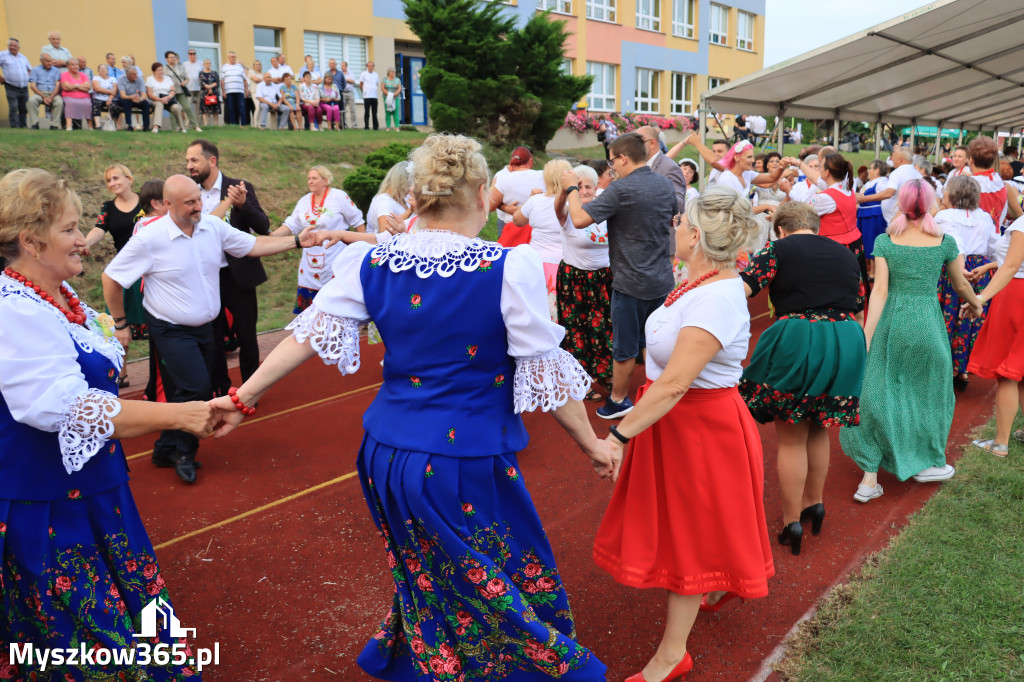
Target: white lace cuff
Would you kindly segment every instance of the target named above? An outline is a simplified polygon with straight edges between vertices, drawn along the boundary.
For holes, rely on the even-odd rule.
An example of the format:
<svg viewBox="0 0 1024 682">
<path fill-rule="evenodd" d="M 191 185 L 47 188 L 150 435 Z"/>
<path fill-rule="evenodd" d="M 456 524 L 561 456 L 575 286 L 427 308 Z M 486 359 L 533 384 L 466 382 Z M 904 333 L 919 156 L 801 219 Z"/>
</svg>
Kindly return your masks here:
<svg viewBox="0 0 1024 682">
<path fill-rule="evenodd" d="M 564 349 L 556 349 L 543 355 L 530 358 L 517 359 L 514 383 L 514 409 L 516 413 L 533 411 L 539 407 L 544 411 L 556 409 L 566 403 L 570 399 L 583 400 L 592 383 L 591 378 L 576 359 Z"/>
<path fill-rule="evenodd" d="M 115 395 L 98 389 L 90 389 L 78 395 L 69 405 L 59 426 L 58 437 L 64 466 L 69 474 L 80 470 L 89 459 L 97 454 L 113 436 L 114 428 L 112 421 L 121 411 L 121 405 Z"/>
<path fill-rule="evenodd" d="M 292 330 L 292 336 L 300 343 L 308 342 L 326 364 L 337 364 L 340 372 L 344 375 L 356 373 L 360 365 L 359 322 L 351 318 L 335 316 L 324 312 L 311 305 L 291 322 L 285 329 Z"/>
</svg>

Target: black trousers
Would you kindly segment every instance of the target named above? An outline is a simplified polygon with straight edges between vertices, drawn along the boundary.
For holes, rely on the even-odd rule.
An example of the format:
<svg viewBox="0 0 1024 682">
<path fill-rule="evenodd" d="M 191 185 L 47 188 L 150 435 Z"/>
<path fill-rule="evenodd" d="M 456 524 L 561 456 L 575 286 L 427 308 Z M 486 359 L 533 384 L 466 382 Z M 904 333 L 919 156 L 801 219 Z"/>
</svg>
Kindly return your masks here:
<svg viewBox="0 0 1024 682">
<path fill-rule="evenodd" d="M 9 109 L 9 123 L 11 128 L 27 128 L 27 105 L 29 94 L 27 87 L 17 87 L 7 83 L 4 87 Z"/>
<path fill-rule="evenodd" d="M 377 113 L 379 100 L 376 98 L 364 98 L 364 129 L 369 129 L 372 111 L 372 126 L 375 131 L 379 129 L 378 117 Z"/>
<path fill-rule="evenodd" d="M 257 293 L 255 289 L 243 289 L 236 284 L 227 267 L 220 270 L 220 290 L 222 305 L 221 313 L 214 322 L 215 348 L 213 379 L 213 387 L 218 395 L 224 395 L 232 385 L 228 370 L 224 339 L 231 330 L 239 343 L 239 364 L 243 382 L 252 376 L 259 367 L 260 359 L 257 331 L 258 309 Z M 230 311 L 233 319 L 229 328 L 225 310 Z"/>
<path fill-rule="evenodd" d="M 198 400 L 205 401 L 212 398 L 211 380 L 214 352 L 214 340 L 213 325 L 209 323 L 196 327 L 183 326 L 161 320 L 146 311 L 145 315 L 151 338 L 159 356 L 163 370 L 162 375 L 167 402 L 180 403 Z M 163 432 L 154 444 L 153 458 L 174 462 L 183 458 L 194 461 L 199 445 L 199 438 L 185 431 L 168 430 Z"/>
</svg>

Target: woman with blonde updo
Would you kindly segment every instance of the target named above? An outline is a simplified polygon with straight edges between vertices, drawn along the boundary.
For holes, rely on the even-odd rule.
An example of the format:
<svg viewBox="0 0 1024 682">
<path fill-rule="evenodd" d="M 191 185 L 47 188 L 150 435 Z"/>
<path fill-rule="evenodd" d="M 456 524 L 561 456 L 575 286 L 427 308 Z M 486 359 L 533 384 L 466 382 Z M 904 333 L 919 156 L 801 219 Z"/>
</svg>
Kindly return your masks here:
<svg viewBox="0 0 1024 682">
<path fill-rule="evenodd" d="M 694 665 L 686 643 L 699 609 L 714 612 L 733 597 L 764 597 L 774 569 L 763 508 L 763 454 L 757 427 L 737 389 L 750 336 L 750 322 L 743 282 L 733 268 L 739 252 L 758 232 L 749 201 L 730 188 L 712 186 L 687 206 L 686 214 L 675 216 L 677 257 L 686 262 L 690 279 L 680 284 L 646 322 L 647 382 L 639 392 L 636 406 L 608 436 L 607 442 L 618 451 L 635 438 L 594 543 L 594 561 L 622 584 L 640 588 L 658 588 L 668 590 L 668 612 L 664 635 L 652 660 L 627 682 L 657 682 L 686 675 Z"/>
<path fill-rule="evenodd" d="M 512 221 L 518 227 L 529 226 L 531 231 L 529 244 L 540 255 L 544 270 L 544 278 L 547 288 L 549 305 L 552 320 L 557 322 L 557 280 L 558 266 L 563 256 L 562 229 L 565 215 L 558 216 L 555 209 L 555 199 L 561 192 L 560 182 L 563 172 L 572 170 L 572 166 L 565 159 L 554 159 L 547 162 L 543 169 L 544 192 L 531 195 L 514 213 Z"/>
<path fill-rule="evenodd" d="M 601 477 L 615 477 L 619 462 L 609 445 L 595 436 L 581 401 L 591 381 L 577 361 L 559 346 L 565 331 L 549 320 L 541 259 L 526 245 L 508 250 L 476 237 L 488 219 L 489 172 L 478 142 L 463 136 L 434 134 L 412 153 L 414 198 L 422 228 L 416 233 L 400 233 L 378 244 L 362 241 L 349 245 L 337 259 L 334 277 L 290 326 L 291 333 L 235 395 L 245 406 L 256 403 L 273 383 L 316 354 L 347 375 L 360 367 L 358 326 L 373 319 L 387 348 L 383 385 L 364 416 L 365 436 L 356 461 L 368 507 L 386 548 L 388 570 L 395 582 L 394 600 L 377 633 L 358 658 L 359 665 L 373 677 L 391 680 L 446 676 L 495 681 L 557 679 L 583 682 L 604 679 L 605 665 L 575 640 L 573 619 L 551 548 L 519 471 L 516 453 L 528 443 L 520 412 L 541 408 L 550 412 L 583 449 Z M 225 425 L 217 435 L 229 433 L 244 418 L 229 398 L 213 401 Z"/>
<path fill-rule="evenodd" d="M 154 551 L 132 497 L 127 466 L 120 440 L 170 428 L 182 428 L 198 436 L 213 428 L 212 411 L 207 402 L 159 403 L 118 399 L 117 377 L 124 355 L 110 315 L 95 313 L 66 283 L 81 273 L 86 240 L 79 228 L 82 203 L 66 182 L 40 169 L 20 169 L 7 174 L 0 182 L 0 315 L 0 604 L 0 640 L 25 647 L 126 651 L 144 609 L 155 598 L 171 602 Z M 4 665 L 5 679 L 112 679 L 127 671 L 134 679 L 175 680 L 199 674 L 181 663 L 114 665 L 109 658 L 106 663 L 57 664 L 45 669 L 36 661 Z M 179 643 L 163 629 L 155 643 L 168 648 Z"/>
</svg>

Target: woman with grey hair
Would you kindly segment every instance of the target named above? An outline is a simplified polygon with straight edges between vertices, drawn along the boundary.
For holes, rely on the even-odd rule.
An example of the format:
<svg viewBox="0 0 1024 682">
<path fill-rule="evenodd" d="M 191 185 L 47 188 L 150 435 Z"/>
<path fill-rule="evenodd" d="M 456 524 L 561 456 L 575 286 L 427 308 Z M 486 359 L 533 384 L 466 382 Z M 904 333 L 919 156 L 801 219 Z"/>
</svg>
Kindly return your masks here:
<svg viewBox="0 0 1024 682">
<path fill-rule="evenodd" d="M 994 229 L 991 217 L 980 206 L 980 185 L 970 176 L 956 175 L 949 179 L 942 201 L 942 209 L 935 216 L 935 222 L 943 232 L 953 237 L 960 252 L 960 267 L 974 276 L 969 277 L 976 294 L 981 293 L 991 280 L 992 272 L 986 266 L 991 262 L 987 256 L 989 239 Z M 956 390 L 962 392 L 968 387 L 967 365 L 984 319 L 960 318 L 959 312 L 962 302 L 947 274 L 943 272 L 938 283 L 938 294 L 950 343 L 954 374 L 953 383 Z M 984 308 L 987 315 L 988 304 Z"/>
<path fill-rule="evenodd" d="M 596 383 L 604 385 L 611 381 L 612 369 L 611 338 L 611 287 L 612 277 L 610 267 L 607 224 L 602 222 L 583 229 L 576 229 L 570 217 L 566 215 L 562 231 L 562 259 L 558 266 L 556 283 L 557 322 L 567 330 L 561 347 L 572 353 Z M 581 202 L 585 205 L 595 198 L 599 179 L 596 171 L 588 165 L 580 165 L 572 169 L 577 176 Z M 585 398 L 591 401 L 601 400 L 600 394 L 592 388 Z M 564 191 L 558 199 L 564 203 Z"/>
<path fill-rule="evenodd" d="M 372 233 L 384 232 L 388 231 L 388 216 L 394 216 L 403 222 L 413 215 L 414 209 L 409 199 L 411 171 L 409 161 L 400 161 L 390 169 L 381 183 L 377 194 L 372 200 L 368 210 L 365 231 Z"/>
<path fill-rule="evenodd" d="M 595 538 L 594 561 L 622 584 L 640 588 L 660 588 L 668 591 L 668 614 L 661 643 L 646 667 L 629 681 L 674 679 L 689 672 L 694 664 L 686 643 L 699 609 L 716 610 L 733 597 L 753 598 L 766 596 L 774 568 L 763 508 L 764 468 L 761 440 L 754 421 L 737 388 L 750 337 L 750 318 L 742 280 L 734 269 L 737 257 L 758 231 L 750 202 L 729 187 L 714 186 L 706 189 L 675 221 L 676 255 L 687 263 L 690 280 L 679 285 L 646 321 L 647 379 L 634 408 L 611 432 L 607 441 L 620 450 L 631 440 L 636 441 L 624 463 L 611 502 Z"/>
</svg>

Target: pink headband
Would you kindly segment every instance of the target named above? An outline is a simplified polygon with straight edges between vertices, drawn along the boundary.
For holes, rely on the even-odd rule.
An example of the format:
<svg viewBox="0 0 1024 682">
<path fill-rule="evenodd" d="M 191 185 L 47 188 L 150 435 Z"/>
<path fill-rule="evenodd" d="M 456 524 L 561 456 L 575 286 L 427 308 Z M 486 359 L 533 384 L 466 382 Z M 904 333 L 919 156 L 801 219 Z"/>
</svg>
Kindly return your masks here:
<svg viewBox="0 0 1024 682">
<path fill-rule="evenodd" d="M 731 169 L 734 165 L 736 156 L 749 148 L 753 148 L 753 145 L 747 140 L 742 140 L 744 141 L 737 142 L 722 158 L 719 163 L 727 170 Z"/>
</svg>

